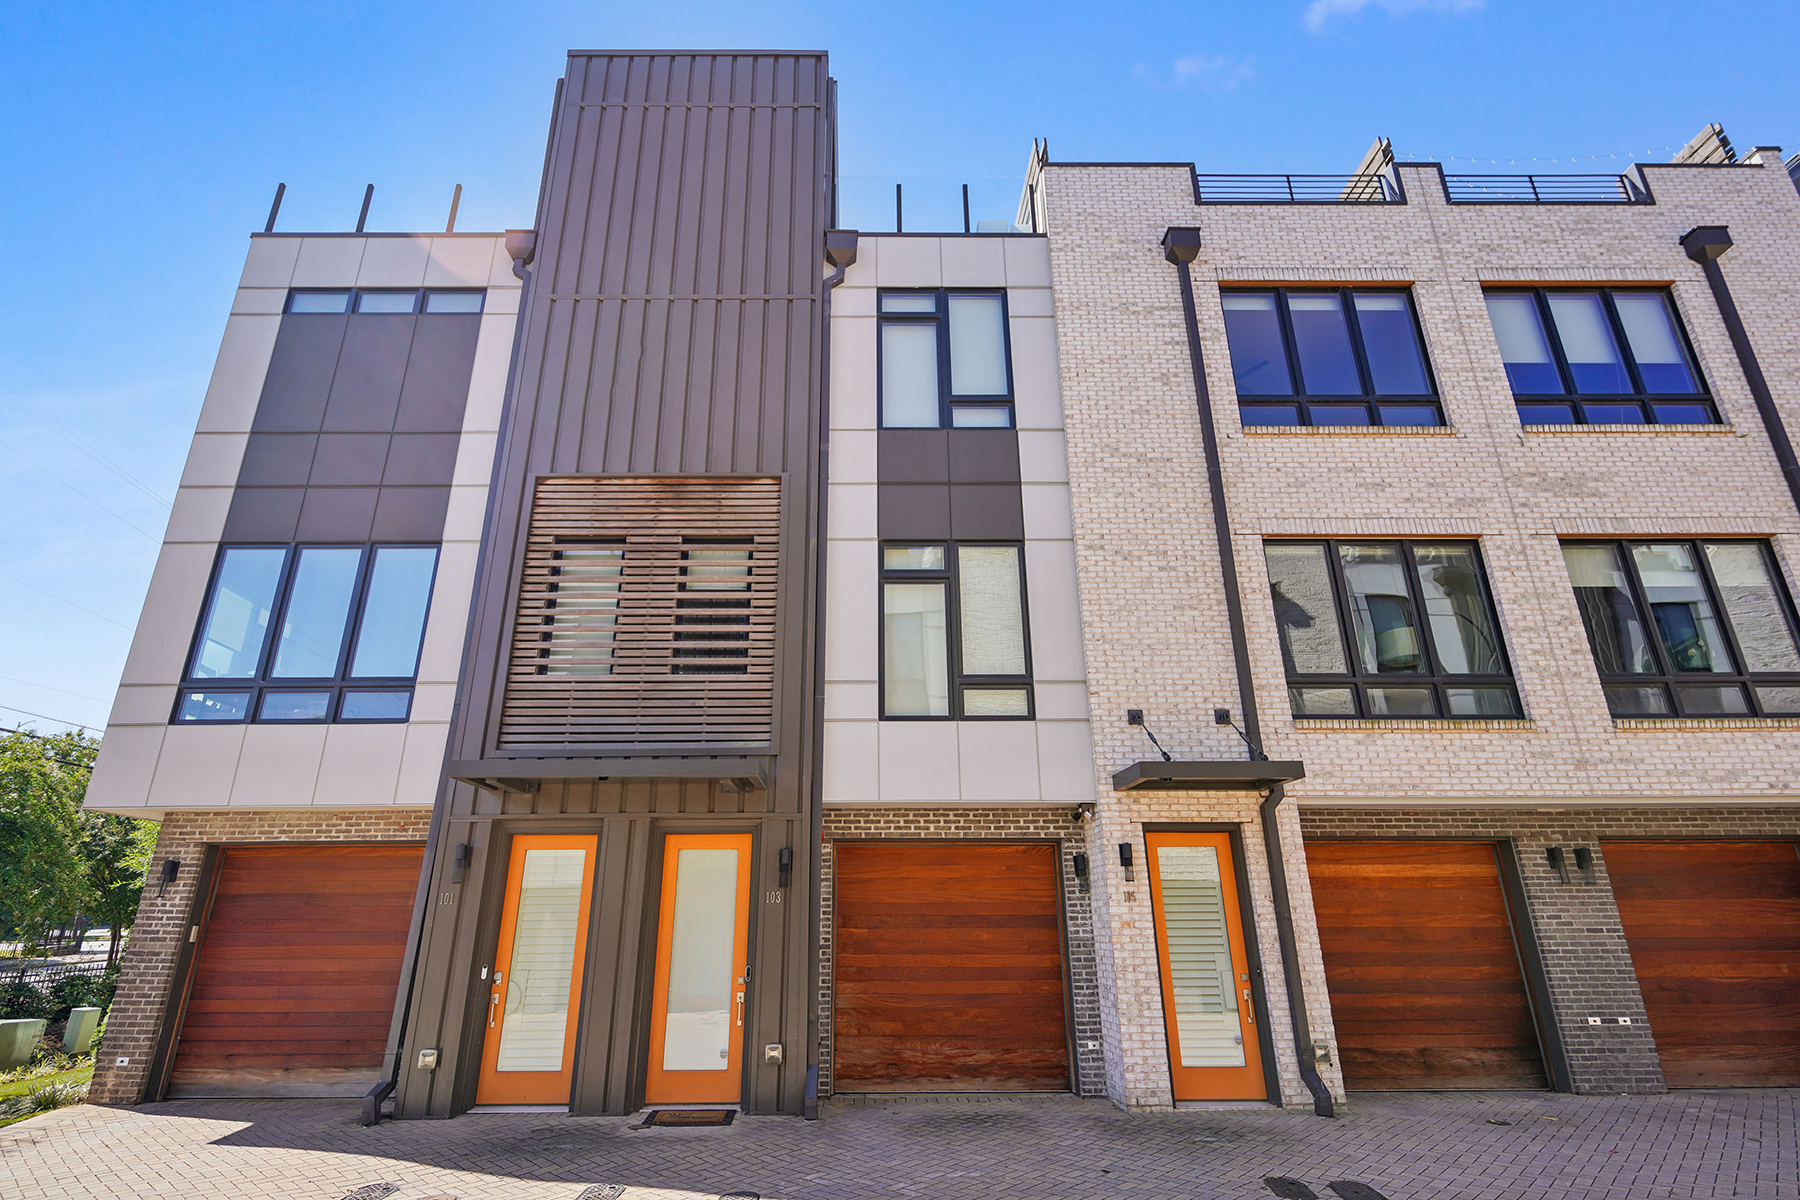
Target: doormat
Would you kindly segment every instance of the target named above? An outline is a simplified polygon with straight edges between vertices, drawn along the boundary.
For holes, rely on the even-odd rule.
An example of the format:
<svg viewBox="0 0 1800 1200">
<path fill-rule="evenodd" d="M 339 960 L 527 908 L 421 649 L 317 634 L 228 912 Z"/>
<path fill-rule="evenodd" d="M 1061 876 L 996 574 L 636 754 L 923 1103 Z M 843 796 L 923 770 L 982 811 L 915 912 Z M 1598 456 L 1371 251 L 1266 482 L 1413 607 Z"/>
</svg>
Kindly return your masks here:
<svg viewBox="0 0 1800 1200">
<path fill-rule="evenodd" d="M 635 1128 L 658 1127 L 713 1127 L 730 1125 L 736 1114 L 735 1109 L 671 1109 L 653 1111 Z"/>
</svg>

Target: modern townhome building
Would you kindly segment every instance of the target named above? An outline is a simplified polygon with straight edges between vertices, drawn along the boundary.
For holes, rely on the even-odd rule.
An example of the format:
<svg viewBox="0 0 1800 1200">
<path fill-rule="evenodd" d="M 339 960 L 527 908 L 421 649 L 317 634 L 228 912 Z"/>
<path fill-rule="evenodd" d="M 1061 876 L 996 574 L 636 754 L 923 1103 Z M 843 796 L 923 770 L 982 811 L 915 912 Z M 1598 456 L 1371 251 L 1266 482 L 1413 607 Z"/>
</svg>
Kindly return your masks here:
<svg viewBox="0 0 1800 1200">
<path fill-rule="evenodd" d="M 1787 332 L 1800 197 L 1772 147 L 1738 159 L 1715 126 L 1672 163 L 1613 176 L 1460 177 L 1375 147 L 1346 176 L 1200 176 L 1191 164 L 1057 163 L 1035 142 L 1017 214 L 956 233 L 852 232 L 837 221 L 835 90 L 822 52 L 572 52 L 559 85 L 532 228 L 468 235 L 256 233 L 87 804 L 164 821 L 94 1097 L 354 1096 L 412 1119 L 533 1106 L 591 1115 L 683 1104 L 813 1116 L 821 1095 L 898 1092 L 1068 1091 L 1134 1109 L 1256 1101 L 1330 1114 L 1359 1088 L 1530 1088 L 1607 1092 L 1800 1083 L 1800 821 L 1794 816 L 1800 658 L 1790 560 L 1800 546 L 1800 474 L 1781 419 L 1800 420 L 1800 350 Z"/>
</svg>

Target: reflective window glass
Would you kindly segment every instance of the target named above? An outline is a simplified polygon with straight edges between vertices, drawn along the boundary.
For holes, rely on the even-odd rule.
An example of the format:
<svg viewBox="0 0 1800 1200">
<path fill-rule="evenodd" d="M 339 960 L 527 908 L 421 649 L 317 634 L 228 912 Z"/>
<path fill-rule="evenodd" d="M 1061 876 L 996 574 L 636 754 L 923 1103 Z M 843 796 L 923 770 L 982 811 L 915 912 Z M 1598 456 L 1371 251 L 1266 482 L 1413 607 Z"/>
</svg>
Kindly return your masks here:
<svg viewBox="0 0 1800 1200">
<path fill-rule="evenodd" d="M 1025 673 L 1024 627 L 1018 546 L 959 546 L 957 570 L 962 672 L 967 675 L 1021 675 Z"/>
<path fill-rule="evenodd" d="M 1628 686 L 1608 685 L 1603 689 L 1610 715 L 1614 717 L 1657 717 L 1673 715 L 1673 709 L 1668 690 L 1660 686 Z"/>
<path fill-rule="evenodd" d="M 1619 351 L 1600 292 L 1548 292 L 1546 297 L 1576 392 L 1588 394 L 1608 394 L 1629 393 L 1633 388 Z"/>
<path fill-rule="evenodd" d="M 1692 393 L 1698 390 L 1670 310 L 1668 296 L 1658 292 L 1613 292 L 1613 300 L 1646 392 L 1653 394 L 1673 394 Z"/>
<path fill-rule="evenodd" d="M 689 591 L 739 592 L 748 591 L 751 585 L 754 551 L 750 546 L 712 549 L 687 549 L 682 552 L 683 589 Z"/>
<path fill-rule="evenodd" d="M 358 294 L 356 309 L 357 313 L 400 314 L 411 314 L 414 310 L 419 295 L 415 292 L 375 292 L 365 291 Z"/>
<path fill-rule="evenodd" d="M 548 643 L 540 649 L 541 673 L 549 675 L 608 675 L 612 670 L 624 556 L 623 547 L 597 546 L 570 546 L 556 551 L 554 606 L 544 619 L 549 628 Z"/>
<path fill-rule="evenodd" d="M 937 312 L 937 300 L 935 295 L 929 294 L 889 294 L 881 296 L 881 312 L 889 313 L 931 314 Z"/>
<path fill-rule="evenodd" d="M 1598 669 L 1603 674 L 1653 674 L 1659 669 L 1616 545 L 1564 544 L 1563 553 L 1580 614 Z"/>
<path fill-rule="evenodd" d="M 942 570 L 945 566 L 944 546 L 933 546 L 889 546 L 883 548 L 883 568 L 893 570 Z"/>
<path fill-rule="evenodd" d="M 1029 704 L 1026 690 L 1022 688 L 997 689 L 991 688 L 965 688 L 962 694 L 962 715 L 966 717 L 1025 717 L 1029 715 Z"/>
<path fill-rule="evenodd" d="M 1605 424 L 1632 425 L 1645 423 L 1645 417 L 1642 409 L 1636 404 L 1616 405 L 1586 403 L 1581 406 L 1582 412 L 1588 424 Z"/>
<path fill-rule="evenodd" d="M 264 721 L 323 721 L 327 718 L 331 695 L 329 691 L 313 692 L 265 692 L 258 713 L 258 719 Z"/>
<path fill-rule="evenodd" d="M 270 675 L 276 678 L 328 678 L 336 675 L 362 555 L 361 547 L 310 547 L 301 549 L 282 619 L 281 631 Z"/>
<path fill-rule="evenodd" d="M 350 674 L 354 677 L 410 677 L 415 674 L 433 581 L 437 548 L 415 547 L 380 547 L 374 553 Z"/>
<path fill-rule="evenodd" d="M 937 328 L 934 323 L 882 325 L 882 371 L 881 390 L 882 426 L 889 428 L 938 428 L 940 423 Z"/>
<path fill-rule="evenodd" d="M 1730 672 L 1734 667 L 1690 546 L 1684 543 L 1634 545 L 1635 565 L 1670 666 L 1677 672 Z"/>
<path fill-rule="evenodd" d="M 350 291 L 335 291 L 327 292 L 296 292 L 291 295 L 288 310 L 291 314 L 341 314 L 348 311 L 350 296 Z"/>
<path fill-rule="evenodd" d="M 1364 671 L 1380 673 L 1417 673 L 1427 669 L 1399 543 L 1341 543 L 1337 548 L 1348 593 L 1357 653 Z"/>
<path fill-rule="evenodd" d="M 1236 389 L 1240 395 L 1291 395 L 1294 391 L 1289 375 L 1275 294 L 1269 293 L 1249 293 L 1227 292 L 1221 297 Z"/>
<path fill-rule="evenodd" d="M 1430 688 L 1414 687 L 1373 686 L 1366 689 L 1370 715 L 1380 717 L 1412 717 L 1429 718 L 1439 715 L 1434 694 Z"/>
<path fill-rule="evenodd" d="M 1362 405 L 1331 405 L 1311 404 L 1308 409 L 1315 426 L 1365 426 L 1372 424 L 1369 409 Z"/>
<path fill-rule="evenodd" d="M 1472 544 L 1413 544 L 1414 565 L 1440 671 L 1449 674 L 1501 674 L 1506 670 L 1499 637 L 1492 620 Z"/>
<path fill-rule="evenodd" d="M 185 722 L 194 721 L 241 721 L 246 718 L 251 693 L 188 692 L 183 694 L 178 713 L 178 720 Z"/>
<path fill-rule="evenodd" d="M 408 717 L 412 695 L 412 691 L 351 691 L 344 694 L 339 715 L 341 721 L 402 721 Z"/>
<path fill-rule="evenodd" d="M 1437 410 L 1429 406 L 1383 405 L 1379 408 L 1381 425 L 1388 426 L 1435 426 L 1440 424 Z"/>
<path fill-rule="evenodd" d="M 957 404 L 952 409 L 952 426 L 958 428 L 1010 428 L 1012 423 L 1012 411 L 1010 407 Z"/>
<path fill-rule="evenodd" d="M 1264 544 L 1269 569 L 1273 604 L 1287 673 L 1302 675 L 1343 673 L 1347 668 L 1325 545 L 1317 543 L 1285 543 L 1273 541 Z"/>
<path fill-rule="evenodd" d="M 1348 687 L 1289 687 L 1291 711 L 1295 717 L 1315 717 L 1328 718 L 1357 716 L 1355 689 Z"/>
<path fill-rule="evenodd" d="M 1005 317 L 1002 297 L 998 295 L 976 295 L 951 293 L 948 297 L 951 391 L 956 396 L 1004 395 L 1008 392 L 1006 361 Z"/>
<path fill-rule="evenodd" d="M 1487 293 L 1485 300 L 1512 391 L 1518 395 L 1553 395 L 1565 392 L 1540 316 L 1535 297 L 1529 294 L 1515 293 Z"/>
<path fill-rule="evenodd" d="M 477 291 L 428 291 L 425 295 L 424 312 L 429 313 L 479 313 L 483 311 L 484 293 Z"/>
<path fill-rule="evenodd" d="M 256 677 L 287 553 L 283 547 L 232 547 L 223 552 L 205 622 L 188 675 L 193 679 L 230 678 L 248 679 Z"/>
<path fill-rule="evenodd" d="M 1703 547 L 1747 672 L 1800 672 L 1800 653 L 1781 589 L 1760 544 L 1741 542 L 1706 542 Z"/>
<path fill-rule="evenodd" d="M 1341 295 L 1337 293 L 1290 293 L 1287 298 L 1303 388 L 1309 396 L 1360 395 L 1363 391 L 1352 348 Z"/>
<path fill-rule="evenodd" d="M 1430 388 L 1407 296 L 1403 293 L 1353 293 L 1359 327 L 1374 393 L 1381 396 L 1429 394 Z"/>
<path fill-rule="evenodd" d="M 894 583 L 883 584 L 884 655 L 883 672 L 885 716 L 948 716 L 949 698 L 945 583 Z"/>
<path fill-rule="evenodd" d="M 1243 426 L 1297 426 L 1301 424 L 1298 407 L 1288 405 L 1245 404 L 1240 409 L 1240 419 Z"/>
</svg>

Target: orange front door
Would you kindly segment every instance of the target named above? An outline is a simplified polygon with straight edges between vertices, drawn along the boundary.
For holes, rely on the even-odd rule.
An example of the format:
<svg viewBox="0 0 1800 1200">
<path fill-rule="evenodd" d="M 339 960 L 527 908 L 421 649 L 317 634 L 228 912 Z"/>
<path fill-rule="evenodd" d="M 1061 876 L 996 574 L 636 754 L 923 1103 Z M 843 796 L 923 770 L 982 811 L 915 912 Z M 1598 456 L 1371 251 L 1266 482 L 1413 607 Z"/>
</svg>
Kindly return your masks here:
<svg viewBox="0 0 1800 1200">
<path fill-rule="evenodd" d="M 597 840 L 594 836 L 521 835 L 513 837 L 495 971 L 490 981 L 481 1073 L 476 1098 L 477 1104 L 568 1104 L 570 1094 Z"/>
<path fill-rule="evenodd" d="M 1146 833 L 1146 840 L 1174 1099 L 1181 1100 L 1267 1098 L 1229 836 L 1225 833 L 1190 833 Z"/>
<path fill-rule="evenodd" d="M 666 836 L 645 1097 L 648 1103 L 730 1103 L 740 1100 L 745 1000 L 747 989 L 747 920 L 749 911 L 751 835 L 671 835 Z"/>
</svg>

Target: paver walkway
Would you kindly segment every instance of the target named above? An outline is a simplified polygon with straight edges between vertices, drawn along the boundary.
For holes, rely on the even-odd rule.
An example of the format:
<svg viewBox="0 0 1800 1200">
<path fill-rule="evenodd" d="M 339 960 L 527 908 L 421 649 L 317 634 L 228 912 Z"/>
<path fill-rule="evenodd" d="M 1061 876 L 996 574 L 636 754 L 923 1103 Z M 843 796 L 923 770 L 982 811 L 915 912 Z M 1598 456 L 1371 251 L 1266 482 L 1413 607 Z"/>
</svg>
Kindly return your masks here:
<svg viewBox="0 0 1800 1200">
<path fill-rule="evenodd" d="M 289 1197 L 330 1200 L 601 1200 L 622 1184 L 624 1200 L 691 1200 L 735 1192 L 771 1200 L 1016 1197 L 1121 1200 L 1272 1197 L 1266 1176 L 1298 1178 L 1326 1200 L 1332 1181 L 1364 1182 L 1389 1200 L 1641 1199 L 1655 1197 L 1800 1197 L 1799 1091 L 1679 1092 L 1652 1097 L 1578 1097 L 1548 1093 L 1360 1094 L 1342 1119 L 1326 1120 L 1259 1107 L 1126 1115 L 1104 1101 L 1061 1098 L 830 1100 L 821 1121 L 740 1116 L 731 1128 L 631 1130 L 631 1118 L 573 1118 L 540 1114 L 482 1114 L 444 1122 L 393 1122 L 362 1129 L 353 1102 L 174 1102 L 129 1109 L 80 1105 L 0 1130 L 0 1195 L 11 1199 Z"/>
</svg>

